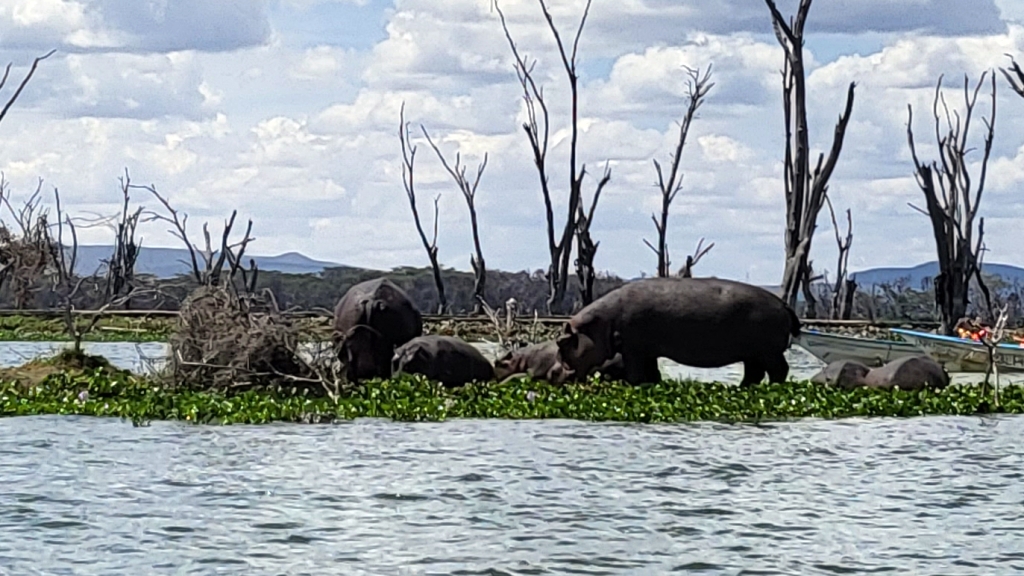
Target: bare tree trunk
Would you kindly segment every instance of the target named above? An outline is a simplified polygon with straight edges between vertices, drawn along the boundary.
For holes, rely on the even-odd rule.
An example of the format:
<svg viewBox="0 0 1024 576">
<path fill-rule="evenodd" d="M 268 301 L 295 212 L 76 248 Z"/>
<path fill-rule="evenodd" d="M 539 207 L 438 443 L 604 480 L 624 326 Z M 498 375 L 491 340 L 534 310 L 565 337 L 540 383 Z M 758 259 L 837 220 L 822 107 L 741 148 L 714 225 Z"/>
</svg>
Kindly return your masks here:
<svg viewBox="0 0 1024 576">
<path fill-rule="evenodd" d="M 958 321 L 966 316 L 969 300 L 969 281 L 974 278 L 982 290 L 990 316 L 992 309 L 990 295 L 981 275 L 980 256 L 983 249 L 984 218 L 978 219 L 977 240 L 974 240 L 975 220 L 984 188 L 993 140 L 996 109 L 996 91 L 995 74 L 991 74 L 991 116 L 983 120 L 986 130 L 979 182 L 973 190 L 966 157 L 970 149 L 967 142 L 972 115 L 978 94 L 986 78 L 986 71 L 971 94 L 968 88 L 968 77 L 964 76 L 965 111 L 952 113 L 941 94 L 942 76 L 937 82 L 933 106 L 934 129 L 941 160 L 924 165 L 918 158 L 912 130 L 913 108 L 908 104 L 907 138 L 915 167 L 915 176 L 926 202 L 926 209 L 910 206 L 929 217 L 936 245 L 940 273 L 934 279 L 935 302 L 939 310 L 942 333 L 952 336 Z M 941 119 L 946 117 L 946 131 L 943 135 Z"/>
<path fill-rule="evenodd" d="M 693 254 L 687 256 L 685 264 L 679 271 L 677 275 L 684 278 L 691 278 L 695 266 L 713 247 L 715 243 L 711 243 L 707 246 L 703 247 L 704 238 L 702 237 L 698 242 L 698 243 Z"/>
<path fill-rule="evenodd" d="M 828 207 L 837 245 L 838 253 L 837 263 L 832 291 L 830 315 L 832 319 L 837 319 L 846 314 L 848 320 L 849 310 L 849 305 L 853 297 L 844 295 L 844 291 L 850 287 L 847 281 L 849 255 L 853 240 L 852 223 L 852 214 L 850 209 L 846 210 L 847 222 L 847 232 L 844 240 L 839 231 L 836 215 L 830 199 L 826 195 L 826 202 Z"/>
<path fill-rule="evenodd" d="M 565 46 L 544 0 L 539 1 L 542 12 L 556 42 L 569 83 L 571 99 L 570 152 L 569 165 L 569 193 L 566 219 L 560 237 L 556 239 L 553 208 L 546 167 L 546 156 L 548 148 L 549 116 L 542 92 L 533 78 L 533 63 L 527 64 L 526 59 L 521 56 L 509 30 L 503 13 L 495 0 L 493 5 L 499 15 L 505 35 L 515 59 L 515 69 L 522 88 L 527 111 L 528 120 L 522 125 L 528 137 L 539 177 L 546 210 L 548 244 L 551 261 L 547 272 L 549 285 L 548 312 L 552 313 L 562 308 L 568 278 L 573 236 L 579 234 L 578 217 L 580 212 L 582 183 L 586 173 L 585 164 L 577 169 L 578 119 L 578 95 L 577 52 L 579 42 L 589 11 L 592 0 L 588 0 L 569 52 Z M 538 105 L 543 128 L 538 122 Z M 585 258 L 592 258 L 593 254 L 588 254 Z M 589 222 L 586 226 L 589 234 Z"/>
<path fill-rule="evenodd" d="M 479 314 L 483 313 L 485 303 L 486 266 L 482 252 L 477 215 L 475 204 L 475 196 L 480 179 L 487 165 L 488 155 L 485 153 L 482 161 L 478 167 L 476 176 L 472 183 L 466 178 L 466 167 L 461 164 L 461 154 L 457 152 L 454 168 L 450 166 L 439 149 L 431 139 L 425 128 L 421 124 L 421 130 L 445 168 L 455 181 L 463 195 L 469 209 L 472 235 L 474 243 L 475 255 L 471 255 L 470 261 L 474 274 L 474 303 L 473 314 Z"/>
<path fill-rule="evenodd" d="M 855 83 L 849 85 L 845 108 L 837 123 L 831 149 L 827 158 L 821 153 L 812 171 L 811 167 L 806 109 L 805 77 L 803 58 L 803 29 L 812 0 L 801 0 L 795 19 L 788 24 L 772 0 L 765 0 L 770 11 L 776 36 L 785 53 L 785 64 L 782 72 L 784 109 L 786 132 L 786 146 L 784 163 L 787 210 L 787 227 L 785 237 L 786 258 L 782 284 L 784 298 L 791 306 L 795 305 L 797 292 L 802 287 L 808 293 L 807 283 L 810 276 L 809 256 L 818 215 L 823 205 L 831 175 L 840 154 L 846 129 L 853 107 Z"/>
<path fill-rule="evenodd" d="M 652 218 L 658 234 L 657 248 L 645 239 L 645 244 L 656 253 L 658 260 L 657 277 L 669 277 L 671 265 L 667 240 L 667 228 L 670 206 L 682 186 L 682 175 L 678 171 L 681 157 L 691 123 L 708 92 L 715 84 L 709 82 L 711 74 L 710 65 L 702 77 L 700 70 L 687 67 L 687 71 L 690 76 L 688 95 L 689 103 L 681 125 L 676 147 L 671 157 L 671 167 L 666 181 L 657 159 L 653 160 L 658 178 L 658 184 L 662 199 L 660 220 L 652 214 Z"/>
<path fill-rule="evenodd" d="M 593 288 L 596 278 L 596 272 L 593 264 L 599 242 L 594 243 L 589 232 L 601 192 L 606 184 L 610 181 L 611 174 L 606 164 L 604 174 L 598 184 L 589 211 L 585 213 L 580 205 L 577 220 L 576 238 L 577 242 L 577 257 L 575 261 L 575 266 L 580 288 L 581 305 L 585 306 L 593 302 Z"/>
<path fill-rule="evenodd" d="M 856 281 L 851 278 L 844 281 L 843 296 L 839 318 L 843 320 L 847 320 L 851 319 L 852 313 L 854 308 L 854 304 L 857 287 Z"/>
<path fill-rule="evenodd" d="M 438 260 L 438 250 L 437 246 L 439 201 L 440 195 L 434 198 L 434 223 L 432 240 L 428 241 L 419 217 L 414 186 L 414 163 L 416 147 L 409 145 L 408 123 L 404 121 L 404 101 L 400 113 L 400 122 L 399 135 L 401 143 L 403 156 L 403 183 L 411 208 L 417 230 L 431 265 L 439 302 L 437 314 L 444 314 L 448 308 L 444 285 Z"/>
</svg>

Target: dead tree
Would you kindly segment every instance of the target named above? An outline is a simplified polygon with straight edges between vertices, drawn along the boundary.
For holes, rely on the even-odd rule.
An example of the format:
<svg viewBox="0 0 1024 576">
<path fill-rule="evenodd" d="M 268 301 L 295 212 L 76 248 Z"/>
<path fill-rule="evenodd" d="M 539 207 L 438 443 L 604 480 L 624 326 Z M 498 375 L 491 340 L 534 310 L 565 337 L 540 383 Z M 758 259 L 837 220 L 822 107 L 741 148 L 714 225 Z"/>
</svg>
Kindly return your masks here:
<svg viewBox="0 0 1024 576">
<path fill-rule="evenodd" d="M 40 179 L 33 194 L 16 210 L 10 201 L 10 194 L 4 175 L 0 172 L 0 201 L 9 211 L 18 229 L 13 229 L 5 223 L 0 222 L 0 287 L 6 286 L 11 293 L 15 309 L 23 309 L 29 307 L 42 287 L 41 282 L 46 274 L 52 271 L 53 265 L 52 254 L 52 241 L 47 211 L 40 208 L 40 195 L 43 181 Z"/>
<path fill-rule="evenodd" d="M 52 50 L 42 56 L 36 57 L 26 75 L 10 97 L 0 110 L 0 122 L 2 122 L 13 105 L 17 100 L 35 72 L 40 62 L 46 59 L 57 51 Z M 5 86 L 10 74 L 12 63 L 8 63 L 0 80 L 0 91 Z"/>
<path fill-rule="evenodd" d="M 76 270 L 78 266 L 78 246 L 77 227 L 62 208 L 59 190 L 55 188 L 54 193 L 56 208 L 56 239 L 49 235 L 47 244 L 50 248 L 49 264 L 54 272 L 53 289 L 59 298 L 67 335 L 73 340 L 73 352 L 80 355 L 83 338 L 93 331 L 107 310 L 125 307 L 136 292 L 134 268 L 138 253 L 138 245 L 135 239 L 135 230 L 143 209 L 130 210 L 130 181 L 127 172 L 121 182 L 121 189 L 124 201 L 120 213 L 114 219 L 116 233 L 111 257 L 102 261 L 106 268 L 103 288 L 98 306 L 87 322 L 80 324 L 75 317 L 75 303 L 86 281 L 99 276 L 95 272 L 90 275 L 79 274 Z"/>
<path fill-rule="evenodd" d="M 503 30 L 515 60 L 515 70 L 522 89 L 528 119 L 522 126 L 527 135 L 538 173 L 545 206 L 550 263 L 547 273 L 549 286 L 548 311 L 552 312 L 561 307 L 566 291 L 573 237 L 580 237 L 579 221 L 582 183 L 586 174 L 585 164 L 577 168 L 578 120 L 578 89 L 577 54 L 579 42 L 589 11 L 592 0 L 587 1 L 571 47 L 567 48 L 554 24 L 553 19 L 544 0 L 538 0 L 543 14 L 555 40 L 570 88 L 571 115 L 569 161 L 569 189 L 566 220 L 559 237 L 556 237 L 552 198 L 548 178 L 546 160 L 548 150 L 550 125 L 548 109 L 543 98 L 543 89 L 537 85 L 533 76 L 534 60 L 530 65 L 518 50 L 509 30 L 503 13 L 495 0 L 493 5 L 499 15 Z M 583 255 L 583 264 L 592 268 L 592 253 Z M 585 226 L 584 231 L 589 235 L 590 220 Z M 597 185 L 602 187 L 606 180 L 602 179 Z"/>
<path fill-rule="evenodd" d="M 944 334 L 952 335 L 957 322 L 967 314 L 970 279 L 975 279 L 985 298 L 991 316 L 990 295 L 982 277 L 979 262 L 983 248 L 984 218 L 978 219 L 977 236 L 975 241 L 975 222 L 987 175 L 987 165 L 993 144 L 996 107 L 996 89 L 995 74 L 991 74 L 991 117 L 982 119 L 986 131 L 979 178 L 975 187 L 967 163 L 969 129 L 978 94 L 989 72 L 985 71 L 973 91 L 969 91 L 969 81 L 965 73 L 963 92 L 966 110 L 951 112 L 941 91 L 942 75 L 938 80 L 933 101 L 934 129 L 940 160 L 926 164 L 919 160 L 914 141 L 912 125 L 913 117 L 912 106 L 908 104 L 907 137 L 915 168 L 915 178 L 925 198 L 925 210 L 913 205 L 911 207 L 929 217 L 937 249 L 939 273 L 934 280 L 935 301 L 940 313 L 941 329 Z M 945 118 L 945 133 L 941 124 Z"/>
<path fill-rule="evenodd" d="M 710 83 L 711 69 L 710 65 L 702 76 L 700 70 L 686 67 L 687 72 L 691 78 L 688 82 L 688 106 L 680 127 L 679 135 L 674 153 L 671 156 L 671 165 L 667 180 L 657 159 L 653 160 L 657 175 L 657 182 L 662 198 L 660 221 L 655 215 L 651 216 L 659 236 L 656 247 L 645 239 L 644 243 L 657 255 L 658 262 L 657 277 L 669 277 L 671 265 L 667 240 L 667 228 L 670 206 L 682 186 L 683 175 L 679 171 L 680 161 L 692 120 L 714 83 Z"/>
<path fill-rule="evenodd" d="M 1015 93 L 1024 98 L 1024 70 L 1010 55 L 1011 61 L 1010 71 L 1004 68 L 999 68 Z"/>
<path fill-rule="evenodd" d="M 687 256 L 684 266 L 678 271 L 677 276 L 684 278 L 692 278 L 692 272 L 697 263 L 713 248 L 714 244 L 713 242 L 705 247 L 703 246 L 704 238 L 702 237 L 698 242 L 698 243 L 693 254 Z"/>
<path fill-rule="evenodd" d="M 140 243 L 135 240 L 136 229 L 144 208 L 138 207 L 134 211 L 130 210 L 130 194 L 132 187 L 130 177 L 126 169 L 125 174 L 120 180 L 123 201 L 120 214 L 115 224 L 115 242 L 112 256 L 104 261 L 107 270 L 105 279 L 104 298 L 105 302 L 112 302 L 116 299 L 123 297 L 124 309 L 130 309 L 132 292 L 136 289 L 135 274 L 135 265 L 139 254 Z"/>
<path fill-rule="evenodd" d="M 475 179 L 471 183 L 466 176 L 466 166 L 461 165 L 461 154 L 457 151 L 454 167 L 450 166 L 437 146 L 433 142 L 425 128 L 421 124 L 421 129 L 428 142 L 442 163 L 447 172 L 451 175 L 466 201 L 470 216 L 471 230 L 474 243 L 475 255 L 471 255 L 470 261 L 474 276 L 474 314 L 483 314 L 485 304 L 486 266 L 481 246 L 475 199 L 477 188 L 488 161 L 488 154 L 484 154 L 482 161 L 478 167 Z M 411 160 L 410 162 L 410 176 L 411 174 Z"/>
<path fill-rule="evenodd" d="M 575 236 L 577 243 L 577 257 L 574 262 L 580 293 L 580 302 L 583 307 L 589 304 L 595 299 L 593 289 L 596 279 L 596 271 L 593 264 L 599 242 L 595 243 L 590 235 L 590 228 L 601 193 L 606 184 L 610 181 L 611 175 L 607 163 L 603 175 L 598 184 L 588 211 L 584 212 L 582 204 L 579 206 Z"/>
<path fill-rule="evenodd" d="M 852 213 L 850 209 L 846 210 L 847 230 L 845 238 L 841 236 L 835 212 L 830 199 L 826 195 L 826 200 L 833 228 L 838 250 L 837 264 L 835 274 L 835 278 L 832 288 L 830 315 L 832 319 L 840 319 L 847 320 L 851 318 L 854 297 L 856 289 L 856 281 L 848 277 L 848 261 L 853 239 L 852 224 Z"/>
<path fill-rule="evenodd" d="M 812 172 L 811 166 L 806 106 L 805 73 L 803 58 L 804 26 L 812 0 L 801 0 L 795 17 L 788 24 L 772 0 L 765 0 L 771 13 L 775 34 L 785 53 L 784 67 L 782 74 L 784 113 L 786 129 L 786 144 L 784 166 L 785 191 L 787 208 L 787 225 L 785 237 L 785 265 L 782 283 L 783 297 L 791 307 L 795 305 L 798 290 L 803 290 L 809 311 L 813 314 L 817 304 L 811 292 L 812 273 L 809 260 L 812 241 L 818 217 L 828 191 L 828 183 L 840 154 L 846 129 L 853 108 L 855 83 L 851 82 L 848 89 L 845 107 L 837 123 L 831 148 L 827 157 L 821 152 Z"/>
<path fill-rule="evenodd" d="M 417 206 L 414 185 L 414 164 L 417 147 L 409 144 L 409 131 L 408 124 L 404 118 L 404 101 L 400 111 L 400 120 L 399 135 L 403 156 L 403 184 L 413 215 L 415 225 L 431 265 L 439 302 L 437 313 L 444 314 L 448 307 L 438 257 L 437 239 L 438 231 L 439 195 L 434 200 L 434 223 L 432 240 L 428 241 L 421 222 Z"/>
</svg>

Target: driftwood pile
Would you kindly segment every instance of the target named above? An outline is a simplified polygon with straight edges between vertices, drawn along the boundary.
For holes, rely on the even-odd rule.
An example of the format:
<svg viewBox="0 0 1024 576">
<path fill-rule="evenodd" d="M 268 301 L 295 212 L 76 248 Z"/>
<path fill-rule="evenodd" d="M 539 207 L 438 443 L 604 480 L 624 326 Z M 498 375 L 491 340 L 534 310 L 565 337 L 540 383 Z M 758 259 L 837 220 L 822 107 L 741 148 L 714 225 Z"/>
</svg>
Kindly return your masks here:
<svg viewBox="0 0 1024 576">
<path fill-rule="evenodd" d="M 194 389 L 233 389 L 296 383 L 296 378 L 309 379 L 312 375 L 308 363 L 299 357 L 300 331 L 293 321 L 275 310 L 266 310 L 259 314 L 255 308 L 264 308 L 252 295 L 239 296 L 232 288 L 221 286 L 202 286 L 192 293 L 182 304 L 175 328 L 170 338 L 171 356 L 171 374 L 176 385 Z"/>
</svg>

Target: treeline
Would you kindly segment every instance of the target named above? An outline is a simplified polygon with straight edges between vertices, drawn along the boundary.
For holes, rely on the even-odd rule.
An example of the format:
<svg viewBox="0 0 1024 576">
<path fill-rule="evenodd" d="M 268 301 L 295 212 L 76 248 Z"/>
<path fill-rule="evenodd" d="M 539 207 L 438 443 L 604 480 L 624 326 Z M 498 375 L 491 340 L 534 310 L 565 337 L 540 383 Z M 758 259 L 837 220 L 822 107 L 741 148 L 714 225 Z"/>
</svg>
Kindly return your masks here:
<svg viewBox="0 0 1024 576">
<path fill-rule="evenodd" d="M 328 268 L 319 274 L 294 274 L 270 271 L 259 271 L 255 285 L 257 291 L 270 291 L 281 309 L 329 312 L 348 288 L 357 283 L 385 275 L 405 290 L 420 309 L 428 314 L 436 311 L 439 303 L 431 267 L 403 267 L 385 271 L 348 267 Z M 857 288 L 850 319 L 891 321 L 936 322 L 939 318 L 931 281 L 912 286 L 907 279 Z M 542 270 L 513 272 L 490 270 L 485 300 L 494 310 L 501 310 L 509 300 L 514 299 L 518 315 L 545 315 L 549 284 Z M 135 295 L 125 307 L 138 310 L 177 310 L 184 299 L 199 285 L 193 277 L 184 275 L 166 279 L 142 275 L 135 278 Z M 456 315 L 472 314 L 476 303 L 474 274 L 443 268 L 442 273 L 447 290 L 448 313 Z M 1024 326 L 1024 285 L 1018 282 L 1009 283 L 996 276 L 984 275 L 995 308 L 1006 307 L 1010 325 Z M 0 308 L 58 308 L 62 297 L 45 283 L 40 283 L 31 292 L 28 301 L 17 305 L 14 291 L 9 284 L 0 288 Z M 104 303 L 104 277 L 87 277 L 82 280 L 82 287 L 75 298 L 74 307 L 78 309 L 99 309 Z M 602 274 L 595 281 L 595 294 L 597 298 L 627 281 L 614 275 Z M 968 315 L 986 317 L 987 311 L 984 295 L 976 289 L 971 294 Z M 830 317 L 826 295 L 831 288 L 818 283 L 816 317 Z M 579 281 L 570 275 L 568 297 L 574 312 L 582 306 Z M 797 302 L 797 311 L 804 317 L 809 316 L 805 300 Z"/>
</svg>

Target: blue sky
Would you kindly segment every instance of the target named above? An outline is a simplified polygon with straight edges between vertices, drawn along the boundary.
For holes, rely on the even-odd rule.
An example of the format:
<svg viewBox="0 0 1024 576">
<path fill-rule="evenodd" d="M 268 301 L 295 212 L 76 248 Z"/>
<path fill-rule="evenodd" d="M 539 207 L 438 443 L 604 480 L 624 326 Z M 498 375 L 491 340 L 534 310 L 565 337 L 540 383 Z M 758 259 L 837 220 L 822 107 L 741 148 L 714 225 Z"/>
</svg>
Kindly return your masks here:
<svg viewBox="0 0 1024 576">
<path fill-rule="evenodd" d="M 216 230 L 233 209 L 254 222 L 256 254 L 297 251 L 319 259 L 382 269 L 426 263 L 402 187 L 397 115 L 403 100 L 419 150 L 415 167 L 421 206 L 440 193 L 440 258 L 445 265 L 467 270 L 472 246 L 465 203 L 418 131 L 423 122 L 448 156 L 459 150 L 472 169 L 486 151 L 490 160 L 477 193 L 485 253 L 489 266 L 510 270 L 543 268 L 547 259 L 542 202 L 521 122 L 521 97 L 499 21 L 486 0 L 0 0 L 0 59 L 13 62 L 19 79 L 34 56 L 56 47 L 59 52 L 43 63 L 19 103 L 0 126 L 0 164 L 15 202 L 31 193 L 39 178 L 60 189 L 66 206 L 82 220 L 83 243 L 109 242 L 110 229 L 85 226 L 85 218 L 117 211 L 119 177 L 127 167 L 136 182 L 153 184 L 190 217 L 196 237 L 204 220 Z M 642 242 L 655 236 L 650 217 L 658 202 L 651 159 L 666 162 L 685 103 L 683 65 L 714 66 L 715 85 L 695 122 L 683 155 L 684 187 L 672 210 L 669 239 L 676 268 L 701 237 L 716 244 L 698 273 L 773 284 L 782 276 L 783 243 L 781 50 L 772 34 L 768 11 L 762 0 L 595 0 L 581 44 L 581 157 L 594 172 L 608 160 L 613 170 L 594 224 L 598 268 L 628 277 L 653 273 L 657 259 Z M 975 82 L 982 70 L 1008 64 L 1007 52 L 1024 62 L 1024 3 L 1011 0 L 976 0 L 966 12 L 962 0 L 816 0 L 807 25 L 808 94 L 811 137 L 815 150 L 828 146 L 848 81 L 858 82 L 853 118 L 831 188 L 837 210 L 853 209 L 852 269 L 915 264 L 935 258 L 927 220 L 906 204 L 922 202 L 914 180 L 905 138 L 906 105 L 913 103 L 921 155 L 936 157 L 927 114 L 934 83 L 944 73 L 953 105 L 964 72 Z M 983 205 L 990 260 L 1023 265 L 1018 231 L 1024 221 L 1024 104 L 999 77 L 995 147 Z M 552 113 L 551 180 L 558 207 L 566 195 L 566 83 L 536 0 L 501 0 L 521 49 L 536 58 Z M 822 213 L 812 256 L 820 271 L 832 272 L 836 249 L 827 213 Z M 569 36 L 582 9 L 583 0 L 550 0 L 557 24 Z M 143 230 L 146 245 L 177 246 L 163 224 L 149 223 Z M 797 0 L 779 0 L 780 10 L 792 14 Z"/>
</svg>

